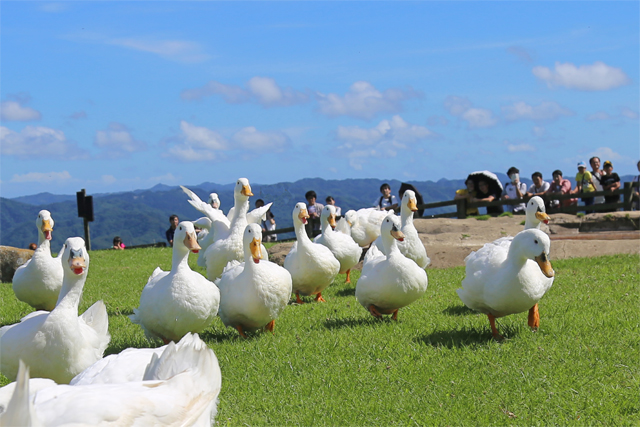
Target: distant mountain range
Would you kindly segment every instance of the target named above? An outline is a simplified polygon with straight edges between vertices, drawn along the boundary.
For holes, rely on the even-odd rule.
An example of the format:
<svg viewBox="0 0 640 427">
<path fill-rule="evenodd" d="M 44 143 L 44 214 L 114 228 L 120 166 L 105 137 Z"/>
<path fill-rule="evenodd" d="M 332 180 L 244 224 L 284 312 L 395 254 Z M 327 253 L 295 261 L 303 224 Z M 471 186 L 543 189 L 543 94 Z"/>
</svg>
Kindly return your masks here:
<svg viewBox="0 0 640 427">
<path fill-rule="evenodd" d="M 93 194 L 95 221 L 90 223 L 91 249 L 103 249 L 111 247 L 114 236 L 119 235 L 127 246 L 165 241 L 165 231 L 169 225 L 168 217 L 174 213 L 182 220 L 194 220 L 203 216 L 187 203 L 188 198 L 179 187 L 159 184 L 149 189 L 117 193 Z M 304 194 L 309 190 L 314 190 L 318 196 L 318 202 L 323 204 L 327 195 L 333 196 L 343 213 L 350 209 L 369 207 L 380 197 L 379 186 L 387 181 L 396 195 L 402 182 L 395 180 L 363 179 L 329 180 L 310 178 L 297 181 L 266 185 L 260 184 L 251 184 L 254 195 L 250 200 L 252 206 L 256 199 L 261 198 L 267 203 L 273 202 L 272 209 L 279 229 L 292 226 L 291 214 L 294 204 L 300 201 L 305 202 Z M 36 217 L 41 208 L 49 210 L 55 222 L 52 244 L 52 251 L 57 251 L 69 236 L 84 236 L 82 219 L 77 217 L 76 195 L 39 194 L 8 199 L 0 197 L 0 245 L 26 248 L 32 242 L 37 242 Z M 464 188 L 464 179 L 452 180 L 442 179 L 438 181 L 408 181 L 422 194 L 425 203 L 451 200 L 457 189 Z M 187 186 L 206 201 L 210 192 L 218 193 L 225 214 L 233 204 L 233 193 L 234 183 L 220 184 L 207 182 L 197 185 Z M 434 209 L 426 212 L 424 216 L 453 211 L 453 207 Z M 496 174 L 503 183 L 509 180 L 504 174 Z M 633 176 L 624 176 L 621 181 L 630 181 Z"/>
</svg>

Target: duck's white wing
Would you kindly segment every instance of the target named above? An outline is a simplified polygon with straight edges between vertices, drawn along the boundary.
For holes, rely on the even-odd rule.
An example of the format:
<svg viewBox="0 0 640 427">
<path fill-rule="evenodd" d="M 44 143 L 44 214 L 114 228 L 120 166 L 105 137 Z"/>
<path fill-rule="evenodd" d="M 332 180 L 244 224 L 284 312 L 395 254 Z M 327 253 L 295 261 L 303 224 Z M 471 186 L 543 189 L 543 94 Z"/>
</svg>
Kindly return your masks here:
<svg viewBox="0 0 640 427">
<path fill-rule="evenodd" d="M 0 389 L 0 426 L 40 426 L 42 425 L 36 416 L 31 397 L 32 389 L 29 376 L 29 369 L 20 359 L 17 381 L 6 386 Z M 46 381 L 49 386 L 56 386 L 55 382 L 47 379 L 41 381 Z"/>
<path fill-rule="evenodd" d="M 343 217 L 337 222 L 335 230 L 336 231 L 340 232 L 349 236 L 351 235 L 351 228 L 348 223 L 345 217 Z"/>
<path fill-rule="evenodd" d="M 259 208 L 257 208 L 247 213 L 247 221 L 249 224 L 253 223 L 258 224 L 262 221 L 266 221 L 266 214 L 269 209 L 273 203 L 269 203 Z"/>
<path fill-rule="evenodd" d="M 192 191 L 184 186 L 180 186 L 185 193 L 192 199 L 187 201 L 197 210 L 208 217 L 213 223 L 219 222 L 226 226 L 227 231 L 230 227 L 230 223 L 227 217 L 219 210 L 214 208 L 210 205 L 202 200 Z"/>
<path fill-rule="evenodd" d="M 370 245 L 370 246 L 365 255 L 364 262 L 365 264 L 374 258 L 385 256 L 382 249 L 382 240 L 380 236 Z"/>
<path fill-rule="evenodd" d="M 167 346 L 155 348 L 129 348 L 124 350 L 120 353 L 111 355 L 101 359 L 79 374 L 70 382 L 70 385 L 105 384 L 122 383 L 134 381 L 142 381 L 146 369 L 151 360 L 153 354 L 160 356 Z"/>
</svg>

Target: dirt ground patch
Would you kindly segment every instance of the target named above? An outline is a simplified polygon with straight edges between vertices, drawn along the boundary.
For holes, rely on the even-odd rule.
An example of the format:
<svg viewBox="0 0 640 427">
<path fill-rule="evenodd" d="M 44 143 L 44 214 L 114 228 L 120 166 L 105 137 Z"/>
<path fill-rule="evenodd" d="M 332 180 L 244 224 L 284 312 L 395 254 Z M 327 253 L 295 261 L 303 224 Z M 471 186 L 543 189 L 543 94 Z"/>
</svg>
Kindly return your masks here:
<svg viewBox="0 0 640 427">
<path fill-rule="evenodd" d="M 582 217 L 566 214 L 552 214 L 549 225 L 543 225 L 542 230 L 549 234 L 552 241 L 550 259 L 560 259 L 618 254 L 640 254 L 640 212 L 593 213 Z M 434 219 L 420 218 L 415 220 L 415 225 L 431 259 L 431 265 L 427 268 L 446 268 L 464 265 L 464 259 L 471 252 L 479 249 L 486 243 L 505 236 L 513 236 L 523 230 L 524 216 L 492 218 L 483 221 L 472 218 L 463 220 L 443 218 Z M 270 260 L 281 264 L 293 243 L 281 243 L 269 249 Z"/>
</svg>

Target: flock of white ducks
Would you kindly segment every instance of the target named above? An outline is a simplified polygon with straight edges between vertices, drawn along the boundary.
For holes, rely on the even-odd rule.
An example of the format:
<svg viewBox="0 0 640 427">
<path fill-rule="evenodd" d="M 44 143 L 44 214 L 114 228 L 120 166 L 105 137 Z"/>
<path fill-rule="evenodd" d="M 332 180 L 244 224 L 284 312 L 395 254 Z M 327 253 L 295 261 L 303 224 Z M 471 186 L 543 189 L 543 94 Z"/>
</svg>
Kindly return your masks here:
<svg viewBox="0 0 640 427">
<path fill-rule="evenodd" d="M 38 308 L 51 307 L 49 311 L 37 311 L 25 316 L 20 323 L 0 328 L 0 372 L 19 382 L 0 389 L 0 425 L 22 422 L 38 425 L 85 423 L 96 425 L 108 418 L 133 420 L 129 425 L 156 425 L 161 416 L 188 425 L 211 425 L 220 388 L 220 371 L 214 354 L 194 333 L 205 330 L 218 314 L 225 325 L 236 329 L 245 338 L 246 332 L 264 328 L 273 332 L 275 321 L 294 293 L 299 304 L 302 296 L 315 296 L 315 301 L 324 301 L 322 294 L 339 273 L 347 273 L 358 262 L 363 248 L 379 237 L 366 259 L 354 293 L 359 303 L 376 318 L 388 313 L 397 321 L 398 311 L 421 297 L 429 286 L 425 267 L 430 263 L 412 220 L 417 205 L 411 189 L 403 195 L 400 220 L 395 214 L 367 209 L 347 212 L 336 232 L 335 208 L 329 204 L 322 212 L 322 234 L 314 244 L 305 231 L 308 215 L 305 203 L 296 203 L 292 216 L 297 240 L 284 261 L 284 268 L 268 261 L 258 223 L 270 206 L 249 212 L 248 198 L 252 193 L 247 179 L 241 177 L 234 188 L 234 205 L 229 218 L 213 205 L 221 203 L 212 194 L 207 204 L 183 186 L 193 206 L 206 215 L 196 222 L 207 228 L 212 237 L 204 258 L 210 280 L 188 268 L 188 253 L 201 251 L 192 221 L 181 222 L 175 232 L 171 271 L 155 270 L 142 292 L 139 305 L 130 320 L 141 325 L 149 339 L 159 338 L 170 344 L 156 349 L 130 349 L 102 359 L 109 341 L 107 309 L 100 300 L 78 317 L 78 307 L 89 265 L 89 257 L 82 238 L 68 238 L 59 257 L 52 259 L 49 244 L 54 223 L 48 210 L 38 213 L 39 246 L 30 262 L 18 270 L 13 286 L 20 298 Z M 541 198 L 532 198 L 527 205 L 525 229 L 513 238 L 501 238 L 466 257 L 466 276 L 457 294 L 468 307 L 488 315 L 494 338 L 501 339 L 495 324 L 495 318 L 529 310 L 529 326 L 539 327 L 538 302 L 553 283 L 554 272 L 549 262 L 550 240 L 538 227 L 548 220 Z M 60 288 L 53 305 L 44 301 L 51 298 L 50 285 L 28 283 L 55 276 L 61 270 Z"/>
</svg>

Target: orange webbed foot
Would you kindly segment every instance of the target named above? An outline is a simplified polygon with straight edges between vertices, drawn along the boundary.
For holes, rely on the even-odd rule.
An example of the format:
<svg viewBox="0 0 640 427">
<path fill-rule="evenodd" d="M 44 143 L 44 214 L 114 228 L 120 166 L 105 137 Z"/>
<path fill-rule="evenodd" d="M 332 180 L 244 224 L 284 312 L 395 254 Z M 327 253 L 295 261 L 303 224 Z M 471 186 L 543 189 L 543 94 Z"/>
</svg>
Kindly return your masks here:
<svg viewBox="0 0 640 427">
<path fill-rule="evenodd" d="M 351 269 L 349 269 L 348 271 L 347 269 L 346 275 L 346 279 L 345 283 L 349 283 L 349 284 L 351 283 L 350 274 Z"/>
<path fill-rule="evenodd" d="M 275 319 L 274 319 L 268 323 L 265 327 L 265 329 L 269 331 L 273 334 L 274 334 L 275 323 Z"/>
<path fill-rule="evenodd" d="M 326 300 L 322 297 L 321 293 L 318 293 L 316 296 L 315 301 L 320 302 L 326 302 Z"/>
<path fill-rule="evenodd" d="M 501 335 L 500 335 L 496 327 L 495 322 L 496 317 L 491 314 L 488 314 L 489 322 L 490 320 L 490 325 L 492 330 L 493 338 L 497 341 L 501 341 L 505 338 Z"/>
<path fill-rule="evenodd" d="M 398 319 L 398 309 L 396 309 L 393 313 L 391 318 L 393 319 L 391 320 L 397 321 Z"/>
<path fill-rule="evenodd" d="M 371 315 L 376 318 L 380 319 L 382 318 L 382 314 L 378 312 L 377 307 L 376 309 L 375 305 L 371 304 L 368 309 Z"/>
<path fill-rule="evenodd" d="M 235 327 L 239 333 L 241 337 L 246 338 L 247 338 L 247 336 L 244 332 L 242 326 L 239 325 Z"/>
<path fill-rule="evenodd" d="M 296 302 L 299 304 L 304 304 L 304 302 L 300 297 L 299 293 L 296 293 Z"/>
</svg>

